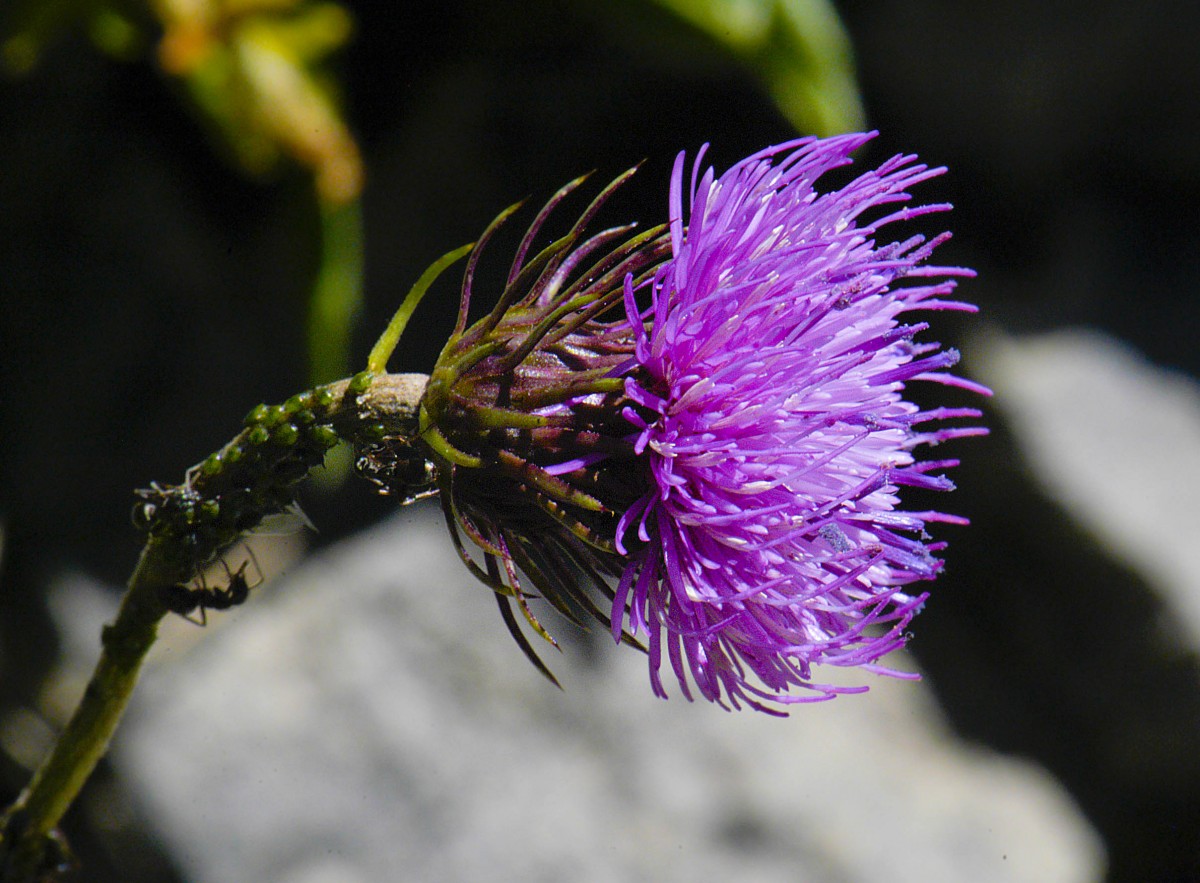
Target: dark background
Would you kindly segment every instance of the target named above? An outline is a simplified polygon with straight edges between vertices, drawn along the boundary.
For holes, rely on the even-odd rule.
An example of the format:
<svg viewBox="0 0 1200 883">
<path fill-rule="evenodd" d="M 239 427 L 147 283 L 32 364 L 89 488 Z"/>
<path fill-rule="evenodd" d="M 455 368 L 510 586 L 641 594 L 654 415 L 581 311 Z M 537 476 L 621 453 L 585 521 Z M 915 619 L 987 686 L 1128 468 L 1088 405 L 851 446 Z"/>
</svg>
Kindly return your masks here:
<svg viewBox="0 0 1200 883">
<path fill-rule="evenodd" d="M 176 477 L 231 435 L 256 402 L 281 400 L 306 385 L 303 311 L 316 269 L 317 211 L 306 176 L 299 169 L 251 182 L 223 160 L 178 91 L 149 61 L 113 62 L 74 34 L 55 41 L 32 74 L 0 84 L 0 512 L 5 528 L 0 610 L 0 713 L 34 705 L 59 647 L 42 601 L 44 586 L 65 567 L 80 567 L 118 585 L 133 566 L 139 543 L 128 521 L 132 488 Z M 954 202 L 954 238 L 939 255 L 981 272 L 963 291 L 989 322 L 1015 332 L 1088 324 L 1120 336 L 1159 364 L 1200 374 L 1200 248 L 1199 8 L 1195 3 L 863 1 L 838 4 L 853 41 L 868 125 L 882 132 L 860 161 L 874 163 L 903 150 L 952 169 L 924 195 Z M 430 260 L 475 236 L 499 209 L 520 198 L 544 199 L 561 183 L 592 168 L 604 179 L 645 158 L 645 167 L 616 202 L 618 217 L 657 221 L 665 215 L 665 181 L 675 153 L 710 141 L 716 167 L 795 134 L 755 78 L 717 43 L 653 6 L 536 1 L 511 7 L 479 1 L 430 12 L 421 5 L 350 3 L 357 35 L 337 63 L 349 120 L 365 157 L 366 306 L 354 352 L 359 361 L 401 296 Z M 1062 780 L 1105 839 L 1112 881 L 1200 881 L 1200 670 L 1193 652 L 1174 645 L 1157 628 L 1162 606 L 1140 577 L 1112 561 L 1030 483 L 998 416 L 992 415 L 993 436 L 966 449 L 951 510 L 971 516 L 974 527 L 953 537 L 951 574 L 921 618 L 913 648 L 948 715 L 965 737 L 1037 759 Z M 70 817 L 69 831 L 94 880 L 128 880 L 135 851 L 145 880 L 175 880 L 168 856 L 152 858 L 136 827 L 103 834 Z M 328 543 L 381 515 L 386 506 L 359 482 L 305 501 Z M 392 368 L 426 370 L 452 322 L 452 285 L 430 296 Z M 975 320 L 940 317 L 941 340 L 960 344 Z M 27 774 L 6 757 L 0 783 L 14 794 Z"/>
</svg>

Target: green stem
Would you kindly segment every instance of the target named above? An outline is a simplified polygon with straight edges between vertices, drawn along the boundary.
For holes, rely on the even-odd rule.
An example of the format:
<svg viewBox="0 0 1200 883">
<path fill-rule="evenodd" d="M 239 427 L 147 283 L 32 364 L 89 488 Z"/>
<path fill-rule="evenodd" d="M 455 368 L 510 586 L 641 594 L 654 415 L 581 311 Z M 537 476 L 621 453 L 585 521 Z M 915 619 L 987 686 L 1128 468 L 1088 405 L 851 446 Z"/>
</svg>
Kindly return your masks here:
<svg viewBox="0 0 1200 883">
<path fill-rule="evenodd" d="M 5 836 L 16 837 L 3 869 L 5 881 L 36 879 L 44 860 L 48 839 L 104 754 L 132 695 L 144 657 L 156 638 L 158 624 L 167 611 L 159 601 L 158 589 L 174 582 L 173 570 L 162 558 L 163 544 L 152 542 L 147 545 L 134 572 L 114 623 L 103 630 L 101 657 L 80 702 L 54 748 L 21 795 L 5 815 Z"/>
<path fill-rule="evenodd" d="M 322 244 L 321 263 L 311 298 L 308 322 L 308 340 L 311 380 L 315 383 L 325 383 L 349 370 L 350 340 L 354 322 L 362 303 L 363 266 L 362 245 L 362 211 L 359 199 L 343 205 L 334 205 L 323 200 L 320 207 Z"/>
<path fill-rule="evenodd" d="M 63 848 L 55 830 L 107 749 L 132 694 L 145 656 L 157 637 L 157 626 L 169 609 L 163 604 L 163 590 L 194 576 L 197 537 L 171 530 L 155 531 L 151 525 L 149 537 L 113 623 L 102 631 L 102 654 L 82 698 L 52 750 L 25 789 L 0 820 L 0 883 L 25 883 L 53 879 L 54 869 L 63 860 Z M 333 428 L 339 438 L 355 443 L 376 442 L 381 436 L 403 446 L 417 434 L 418 405 L 428 379 L 422 375 L 362 375 L 349 381 L 343 380 L 296 398 L 309 408 L 305 413 Z M 267 453 L 243 456 L 240 469 L 221 465 L 233 449 L 240 449 L 261 423 L 256 423 L 211 457 L 189 471 L 188 479 L 177 489 L 159 489 L 165 501 L 173 490 L 184 489 L 200 504 L 209 501 L 219 506 L 224 497 L 275 473 L 290 454 L 286 442 L 264 441 L 259 448 Z M 214 552 L 220 554 L 237 540 L 238 533 L 220 540 Z M 273 410 L 262 407 L 270 422 Z"/>
</svg>

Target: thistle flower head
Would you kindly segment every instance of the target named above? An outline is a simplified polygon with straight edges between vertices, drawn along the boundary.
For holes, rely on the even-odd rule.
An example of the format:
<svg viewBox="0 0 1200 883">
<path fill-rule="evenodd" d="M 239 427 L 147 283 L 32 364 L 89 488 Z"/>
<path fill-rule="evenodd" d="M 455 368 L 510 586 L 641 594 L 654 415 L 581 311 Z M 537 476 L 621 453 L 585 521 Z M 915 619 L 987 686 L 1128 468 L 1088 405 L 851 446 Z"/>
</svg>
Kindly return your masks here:
<svg viewBox="0 0 1200 883">
<path fill-rule="evenodd" d="M 670 224 L 633 237 L 628 227 L 584 237 L 584 227 L 624 176 L 605 189 L 567 234 L 528 258 L 541 225 L 579 181 L 556 193 L 522 240 L 497 306 L 469 328 L 466 319 L 476 264 L 501 215 L 476 246 L 466 268 L 458 326 L 433 371 L 421 404 L 419 446 L 435 469 L 444 510 L 463 561 L 497 593 L 507 624 L 529 657 L 549 676 L 517 625 L 514 603 L 537 634 L 554 643 L 530 608 L 524 580 L 575 622 L 589 614 L 606 622 L 618 639 L 647 644 L 653 690 L 666 697 L 660 671 L 667 660 L 685 696 L 779 713 L 777 706 L 864 690 L 815 682 L 815 665 L 857 666 L 884 673 L 877 660 L 905 642 L 905 629 L 927 596 L 911 586 L 934 577 L 942 567 L 925 529 L 930 522 L 964 522 L 950 515 L 900 510 L 900 488 L 952 489 L 942 472 L 956 460 L 917 460 L 918 448 L 985 431 L 972 427 L 938 427 L 941 420 L 981 416 L 970 407 L 922 410 L 904 399 L 905 384 L 916 379 L 986 391 L 947 372 L 959 355 L 916 338 L 928 325 L 899 318 L 911 311 L 975 309 L 950 297 L 956 280 L 971 271 L 926 263 L 945 235 L 887 241 L 883 228 L 950 206 L 909 206 L 909 188 L 943 172 L 901 155 L 835 189 L 820 193 L 815 183 L 872 136 L 791 141 L 749 157 L 719 176 L 696 160 L 688 177 L 680 154 L 670 182 Z M 465 550 L 462 533 L 483 551 L 481 565 Z"/>
</svg>

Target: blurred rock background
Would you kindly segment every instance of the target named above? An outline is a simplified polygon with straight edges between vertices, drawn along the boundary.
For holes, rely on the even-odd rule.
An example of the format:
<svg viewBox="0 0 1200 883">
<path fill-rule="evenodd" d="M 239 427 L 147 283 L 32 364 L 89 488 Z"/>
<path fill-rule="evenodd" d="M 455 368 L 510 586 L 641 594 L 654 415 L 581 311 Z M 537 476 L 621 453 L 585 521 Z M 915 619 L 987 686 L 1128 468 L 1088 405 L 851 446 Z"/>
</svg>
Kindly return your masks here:
<svg viewBox="0 0 1200 883">
<path fill-rule="evenodd" d="M 913 631 L 923 686 L 896 682 L 774 721 L 650 699 L 640 657 L 580 635 L 557 662 L 567 694 L 539 683 L 419 509 L 397 516 L 360 481 L 303 500 L 320 533 L 285 540 L 312 545 L 311 558 L 203 633 L 187 625 L 161 651 L 114 756 L 68 818 L 67 830 L 93 881 L 472 879 L 672 879 L 1200 881 L 1200 691 L 1196 575 L 1200 252 L 1200 72 L 1193 46 L 1200 15 L 1194 3 L 867 1 L 836 4 L 845 32 L 820 2 L 464 3 L 442 10 L 423 4 L 263 4 L 287 14 L 263 33 L 256 3 L 224 6 L 228 28 L 185 28 L 171 4 L 64 4 L 83 16 L 58 23 L 50 3 L 16 0 L 0 7 L 6 78 L 0 86 L 0 510 L 0 785 L 14 795 L 82 684 L 117 590 L 135 561 L 139 539 L 127 522 L 132 488 L 176 477 L 226 439 L 254 403 L 284 399 L 340 358 L 336 342 L 314 357 L 306 321 L 314 289 L 328 292 L 362 260 L 362 303 L 346 350 L 356 366 L 406 288 L 435 256 L 473 238 L 500 208 L 596 167 L 602 180 L 646 157 L 643 170 L 614 204 L 612 220 L 660 220 L 673 155 L 709 141 L 719 168 L 798 129 L 880 128 L 865 164 L 904 150 L 952 169 L 923 195 L 956 203 L 943 260 L 980 270 L 963 294 L 983 307 L 983 320 L 940 321 L 937 338 L 962 347 L 970 371 L 996 388 L 990 439 L 955 445 L 964 462 L 950 507 L 974 523 L 951 533 L 947 572 Z M 328 137 L 261 127 L 249 78 L 240 115 L 219 116 L 193 74 L 215 32 L 234 33 L 312 73 L 285 93 Z M 452 285 L 429 299 L 393 367 L 425 370 L 452 323 Z M 357 156 L 366 172 L 360 203 L 348 198 Z"/>
</svg>

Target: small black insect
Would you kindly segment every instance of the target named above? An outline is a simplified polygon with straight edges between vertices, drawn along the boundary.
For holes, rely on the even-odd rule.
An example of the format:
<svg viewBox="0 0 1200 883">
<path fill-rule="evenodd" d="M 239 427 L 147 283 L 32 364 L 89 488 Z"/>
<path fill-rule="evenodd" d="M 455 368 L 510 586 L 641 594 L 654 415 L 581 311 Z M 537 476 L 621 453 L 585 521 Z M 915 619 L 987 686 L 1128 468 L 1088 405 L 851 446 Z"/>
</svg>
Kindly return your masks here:
<svg viewBox="0 0 1200 883">
<path fill-rule="evenodd" d="M 406 444 L 384 442 L 366 447 L 356 461 L 355 467 L 359 474 L 376 484 L 381 494 L 395 496 L 401 505 L 407 505 L 418 500 L 437 495 L 436 473 L 432 464 Z"/>
<path fill-rule="evenodd" d="M 159 600 L 167 609 L 200 626 L 207 625 L 207 609 L 224 610 L 242 604 L 248 597 L 251 588 L 245 575 L 250 560 L 248 557 L 236 571 L 232 571 L 226 563 L 222 561 L 229 581 L 225 588 L 210 588 L 201 575 L 201 584 L 198 588 L 187 582 L 163 587 L 159 593 Z M 194 618 L 190 615 L 198 609 L 200 618 Z"/>
</svg>

